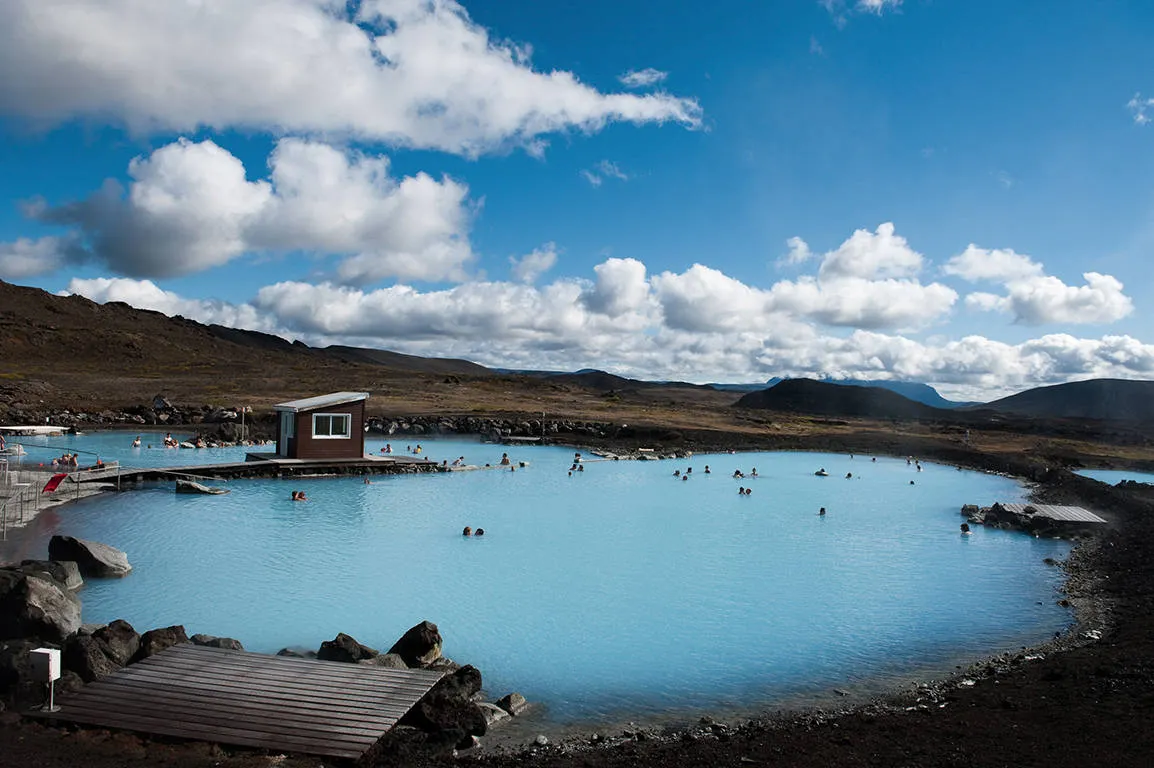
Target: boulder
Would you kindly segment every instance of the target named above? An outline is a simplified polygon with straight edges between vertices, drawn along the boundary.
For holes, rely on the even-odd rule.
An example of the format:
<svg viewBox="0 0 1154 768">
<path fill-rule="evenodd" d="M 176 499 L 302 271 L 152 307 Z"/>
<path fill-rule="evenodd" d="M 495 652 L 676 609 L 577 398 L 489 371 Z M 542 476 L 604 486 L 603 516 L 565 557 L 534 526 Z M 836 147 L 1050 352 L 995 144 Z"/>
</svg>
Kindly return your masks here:
<svg viewBox="0 0 1154 768">
<path fill-rule="evenodd" d="M 466 735 L 481 736 L 485 734 L 488 724 L 486 716 L 473 700 L 482 687 L 481 672 L 474 667 L 468 665 L 442 678 L 399 722 L 417 727 L 431 733 L 459 731 Z"/>
<path fill-rule="evenodd" d="M 94 631 L 93 636 L 100 644 L 106 655 L 113 661 L 122 666 L 128 664 L 139 651 L 141 643 L 141 637 L 128 622 L 118 619 L 105 626 Z"/>
<path fill-rule="evenodd" d="M 47 575 L 68 590 L 76 590 L 83 586 L 84 582 L 76 562 L 72 561 L 40 560 L 23 560 L 18 568 L 22 571 L 33 575 L 42 574 Z"/>
<path fill-rule="evenodd" d="M 119 577 L 125 575 L 132 569 L 125 553 L 105 544 L 83 540 L 73 537 L 56 535 L 49 541 L 49 557 L 53 560 L 68 560 L 75 561 L 84 576 L 101 577 Z"/>
<path fill-rule="evenodd" d="M 139 649 L 132 659 L 132 664 L 159 653 L 168 648 L 181 643 L 189 642 L 184 627 L 179 625 L 151 630 L 146 632 L 141 636 Z"/>
<path fill-rule="evenodd" d="M 442 638 L 436 625 L 428 621 L 424 621 L 410 629 L 389 649 L 388 653 L 395 653 L 401 656 L 409 667 L 426 667 L 441 658 L 442 644 Z"/>
<path fill-rule="evenodd" d="M 524 696 L 517 692 L 513 692 L 497 700 L 496 705 L 512 716 L 517 716 L 527 708 L 528 704 Z"/>
<path fill-rule="evenodd" d="M 86 636 L 74 636 L 68 640 L 63 649 L 61 662 L 64 668 L 73 671 L 86 682 L 91 682 L 111 674 L 119 669 L 121 665 L 114 662 L 105 652 L 101 644 L 94 637 Z"/>
<path fill-rule="evenodd" d="M 408 668 L 404 661 L 399 655 L 391 653 L 385 653 L 369 659 L 363 659 L 358 662 L 360 664 L 383 668 L 400 669 L 406 669 Z"/>
<path fill-rule="evenodd" d="M 218 637 L 199 633 L 193 635 L 190 639 L 192 643 L 196 645 L 238 651 L 243 651 L 244 649 L 240 641 L 232 638 L 222 637 Z"/>
<path fill-rule="evenodd" d="M 77 631 L 81 625 L 81 604 L 77 598 L 53 579 L 32 575 L 16 570 L 0 570 L 0 639 L 29 638 L 35 637 L 54 642 L 60 642 Z"/>
<path fill-rule="evenodd" d="M 337 661 L 349 663 L 356 663 L 366 659 L 372 659 L 379 655 L 379 651 L 363 645 L 350 636 L 344 633 L 340 633 L 331 641 L 326 641 L 321 644 L 316 657 L 320 660 Z"/>
<path fill-rule="evenodd" d="M 285 647 L 279 650 L 276 654 L 278 656 L 293 658 L 317 658 L 317 653 L 316 651 Z"/>
<path fill-rule="evenodd" d="M 495 724 L 512 716 L 509 712 L 495 704 L 484 702 L 478 702 L 477 706 L 485 717 L 487 727 L 491 727 Z"/>
</svg>

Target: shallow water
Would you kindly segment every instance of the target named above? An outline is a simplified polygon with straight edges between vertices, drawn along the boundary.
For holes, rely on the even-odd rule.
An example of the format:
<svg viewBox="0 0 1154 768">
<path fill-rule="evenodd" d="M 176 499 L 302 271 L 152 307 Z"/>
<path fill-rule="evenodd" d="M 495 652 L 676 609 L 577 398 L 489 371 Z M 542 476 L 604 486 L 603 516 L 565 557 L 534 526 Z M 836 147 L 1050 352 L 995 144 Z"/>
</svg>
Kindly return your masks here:
<svg viewBox="0 0 1154 768">
<path fill-rule="evenodd" d="M 1115 485 L 1124 480 L 1142 483 L 1154 484 L 1154 473 L 1146 473 L 1128 470 L 1080 469 L 1076 473 L 1111 485 Z"/>
<path fill-rule="evenodd" d="M 802 453 L 703 455 L 680 461 L 592 461 L 570 476 L 573 448 L 513 448 L 458 441 L 421 441 L 429 458 L 496 464 L 504 450 L 527 467 L 416 476 L 275 481 L 232 481 L 226 497 L 177 496 L 169 485 L 79 502 L 42 521 L 30 549 L 40 548 L 54 531 L 104 541 L 126 551 L 136 570 L 124 580 L 90 582 L 82 594 L 86 622 L 125 618 L 141 629 L 180 623 L 193 631 L 237 637 L 251 650 L 271 652 L 288 645 L 313 648 L 342 631 L 383 650 L 416 621 L 431 619 L 442 629 L 446 655 L 480 667 L 492 697 L 516 690 L 547 706 L 547 718 L 560 722 L 674 715 L 688 711 L 769 705 L 838 687 L 851 688 L 1041 641 L 1070 623 L 1069 612 L 1054 605 L 1062 573 L 1041 561 L 1067 555 L 1069 544 L 980 527 L 970 536 L 959 536 L 960 505 L 1023 500 L 1023 489 L 1013 480 L 928 464 L 919 472 L 903 460 Z M 464 525 L 486 529 L 483 539 L 461 537 Z M 734 480 L 732 470 L 754 468 L 760 478 Z M 309 502 L 289 501 L 293 489 L 306 490 Z M 692 466 L 690 481 L 671 476 Z M 740 484 L 753 488 L 752 496 L 738 496 Z M 813 476 L 824 465 L 831 477 Z"/>
</svg>

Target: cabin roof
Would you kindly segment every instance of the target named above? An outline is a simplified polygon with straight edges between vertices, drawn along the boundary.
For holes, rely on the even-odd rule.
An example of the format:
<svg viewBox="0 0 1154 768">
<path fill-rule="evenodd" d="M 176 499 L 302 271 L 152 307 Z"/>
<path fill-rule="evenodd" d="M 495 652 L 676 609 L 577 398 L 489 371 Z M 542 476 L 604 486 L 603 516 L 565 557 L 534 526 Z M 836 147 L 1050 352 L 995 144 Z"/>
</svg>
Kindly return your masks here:
<svg viewBox="0 0 1154 768">
<path fill-rule="evenodd" d="M 1032 517 L 1042 517 L 1063 522 L 1104 523 L 1108 521 L 1082 507 L 1038 504 L 1003 503 L 999 505 L 1008 512 L 1021 515 L 1027 515 L 1026 507 L 1033 508 Z"/>
<path fill-rule="evenodd" d="M 344 391 L 287 402 L 275 405 L 275 410 L 283 412 L 299 412 L 340 405 L 365 400 L 371 395 L 367 392 L 358 392 Z"/>
</svg>

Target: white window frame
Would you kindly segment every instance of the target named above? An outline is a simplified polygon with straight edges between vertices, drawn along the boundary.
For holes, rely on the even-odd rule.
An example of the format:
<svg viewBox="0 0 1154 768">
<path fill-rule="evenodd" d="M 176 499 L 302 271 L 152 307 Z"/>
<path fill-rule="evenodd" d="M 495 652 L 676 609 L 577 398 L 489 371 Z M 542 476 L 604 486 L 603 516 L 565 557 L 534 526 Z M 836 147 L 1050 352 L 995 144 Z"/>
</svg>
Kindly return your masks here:
<svg viewBox="0 0 1154 768">
<path fill-rule="evenodd" d="M 314 413 L 312 416 L 312 438 L 317 440 L 340 439 L 351 439 L 352 429 L 351 420 L 353 416 L 349 413 Z M 328 417 L 331 419 L 343 419 L 346 429 L 346 434 L 331 434 L 332 421 L 330 421 L 330 434 L 317 434 L 317 420 L 322 417 Z"/>
</svg>

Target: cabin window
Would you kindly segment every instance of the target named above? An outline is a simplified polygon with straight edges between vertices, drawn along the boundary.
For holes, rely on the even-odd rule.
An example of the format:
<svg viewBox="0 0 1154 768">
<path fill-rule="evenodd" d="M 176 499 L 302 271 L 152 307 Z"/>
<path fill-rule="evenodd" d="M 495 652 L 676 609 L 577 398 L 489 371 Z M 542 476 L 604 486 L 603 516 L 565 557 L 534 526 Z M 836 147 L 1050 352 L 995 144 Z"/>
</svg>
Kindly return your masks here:
<svg viewBox="0 0 1154 768">
<path fill-rule="evenodd" d="M 312 434 L 314 439 L 347 439 L 351 437 L 351 414 L 329 414 L 319 413 L 312 416 Z"/>
</svg>

